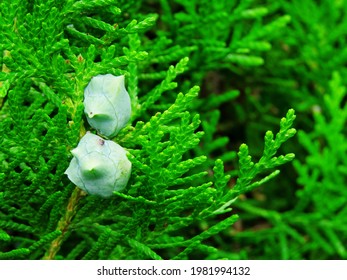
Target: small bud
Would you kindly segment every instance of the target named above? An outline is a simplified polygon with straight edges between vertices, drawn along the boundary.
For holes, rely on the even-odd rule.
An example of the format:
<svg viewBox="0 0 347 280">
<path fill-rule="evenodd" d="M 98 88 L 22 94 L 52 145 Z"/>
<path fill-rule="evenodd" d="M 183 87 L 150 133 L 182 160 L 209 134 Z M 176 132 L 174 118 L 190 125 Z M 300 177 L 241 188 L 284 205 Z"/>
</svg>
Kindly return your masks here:
<svg viewBox="0 0 347 280">
<path fill-rule="evenodd" d="M 84 60 L 83 56 L 80 54 L 79 54 L 77 58 L 78 62 L 82 63 Z"/>
<path fill-rule="evenodd" d="M 107 137 L 113 137 L 127 124 L 130 119 L 131 113 L 131 104 L 129 95 L 124 86 L 124 76 L 114 76 L 110 74 L 94 76 L 84 91 L 84 101 L 85 111 L 89 124 L 101 134 Z"/>
<path fill-rule="evenodd" d="M 130 177 L 131 171 L 131 163 L 126 156 L 126 152 L 121 146 L 110 140 L 105 140 L 100 137 L 89 132 L 88 132 L 80 141 L 77 147 L 70 152 L 75 156 L 72 159 L 68 168 L 65 172 L 70 180 L 77 186 L 88 193 L 94 195 L 98 195 L 104 197 L 110 197 L 114 191 L 122 191 L 126 186 Z"/>
</svg>

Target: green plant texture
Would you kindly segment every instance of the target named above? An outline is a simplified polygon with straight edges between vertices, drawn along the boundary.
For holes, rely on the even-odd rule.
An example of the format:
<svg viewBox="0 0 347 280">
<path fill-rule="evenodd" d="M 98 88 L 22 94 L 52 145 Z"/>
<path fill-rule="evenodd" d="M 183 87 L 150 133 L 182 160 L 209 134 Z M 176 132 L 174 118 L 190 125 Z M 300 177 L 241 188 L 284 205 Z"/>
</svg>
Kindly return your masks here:
<svg viewBox="0 0 347 280">
<path fill-rule="evenodd" d="M 345 124 L 347 120 L 345 78 L 346 74 L 345 33 L 347 2 L 321 0 L 321 6 L 313 1 L 203 0 L 90 0 L 36 1 L 2 0 L 0 7 L 0 259 L 105 260 L 269 259 L 347 259 L 346 194 L 345 186 L 347 173 Z M 121 146 L 131 164 L 130 178 L 125 188 L 108 197 L 89 194 L 73 184 L 65 173 L 73 157 L 71 152 L 87 133 L 99 134 L 89 123 L 84 112 L 84 91 L 93 77 L 107 74 L 125 77 L 125 86 L 130 98 L 131 115 L 127 125 L 118 132 L 100 136 Z"/>
</svg>

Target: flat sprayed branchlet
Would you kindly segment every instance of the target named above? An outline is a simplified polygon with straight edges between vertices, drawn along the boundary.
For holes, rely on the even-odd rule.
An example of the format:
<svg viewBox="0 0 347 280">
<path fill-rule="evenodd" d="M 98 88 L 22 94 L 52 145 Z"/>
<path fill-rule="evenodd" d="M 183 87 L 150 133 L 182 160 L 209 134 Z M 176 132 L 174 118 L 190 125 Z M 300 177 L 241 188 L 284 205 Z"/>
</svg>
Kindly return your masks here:
<svg viewBox="0 0 347 280">
<path fill-rule="evenodd" d="M 89 132 L 88 132 L 80 141 L 77 147 L 71 151 L 74 157 L 72 159 L 68 168 L 65 172 L 70 180 L 77 186 L 88 193 L 94 195 L 98 195 L 104 197 L 110 197 L 114 191 L 121 191 L 126 187 L 131 173 L 131 164 L 126 155 L 126 151 L 118 144 L 110 140 L 105 140 L 102 138 Z"/>
</svg>

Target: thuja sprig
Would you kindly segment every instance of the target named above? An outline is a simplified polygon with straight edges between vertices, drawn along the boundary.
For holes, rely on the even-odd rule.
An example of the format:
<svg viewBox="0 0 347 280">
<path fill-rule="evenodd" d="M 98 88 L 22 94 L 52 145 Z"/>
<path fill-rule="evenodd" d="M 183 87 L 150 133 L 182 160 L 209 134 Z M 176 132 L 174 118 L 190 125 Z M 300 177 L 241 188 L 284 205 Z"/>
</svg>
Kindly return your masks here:
<svg viewBox="0 0 347 280">
<path fill-rule="evenodd" d="M 195 151 L 204 134 L 200 131 L 201 118 L 197 112 L 207 112 L 236 97 L 236 92 L 217 93 L 204 101 L 196 102 L 199 86 L 192 86 L 192 81 L 203 79 L 207 69 L 220 69 L 220 66 L 261 64 L 257 53 L 271 48 L 269 43 L 259 41 L 272 30 L 267 27 L 261 35 L 261 19 L 266 10 L 251 10 L 245 0 L 232 21 L 218 1 L 205 5 L 201 14 L 187 11 L 188 16 L 197 15 L 188 27 L 182 20 L 173 21 L 172 30 L 181 21 L 183 27 L 176 42 L 189 43 L 171 46 L 170 40 L 162 36 L 157 40 L 144 34 L 155 22 L 157 15 L 142 16 L 134 3 L 142 1 L 126 1 L 120 10 L 114 0 L 64 1 L 52 0 L 32 5 L 9 4 L 8 0 L 0 4 L 0 47 L 5 53 L 0 59 L 3 69 L 0 79 L 3 83 L 0 95 L 2 99 L 0 128 L 6 139 L 0 138 L 0 161 L 1 167 L 0 180 L 11 182 L 12 186 L 0 184 L 0 228 L 6 232 L 0 235 L 5 244 L 0 243 L 1 258 L 36 258 L 53 259 L 142 258 L 159 259 L 163 258 L 186 259 L 196 252 L 206 255 L 217 254 L 217 249 L 202 242 L 230 228 L 237 219 L 236 215 L 211 221 L 206 219 L 230 211 L 228 205 L 241 193 L 251 190 L 269 178 L 254 181 L 258 174 L 285 162 L 281 157 L 275 158 L 276 151 L 290 133 L 290 123 L 284 122 L 281 133 L 275 137 L 267 132 L 263 158 L 255 165 L 249 157 L 246 145 L 240 147 L 240 175 L 236 186 L 231 190 L 230 174 L 224 171 L 223 160 L 215 161 L 213 177 L 208 177 L 210 169 L 203 168 L 209 154 L 226 144 L 227 139 L 212 141 L 219 118 L 218 112 L 213 114 L 210 127 L 205 126 L 209 148 L 203 147 L 200 154 Z M 71 150 L 88 129 L 83 118 L 83 91 L 92 76 L 106 73 L 125 76 L 129 85 L 134 113 L 132 121 L 139 120 L 115 137 L 130 153 L 129 157 L 134 167 L 129 187 L 107 199 L 90 196 L 83 198 L 84 193 L 70 184 L 64 174 Z M 175 79 L 187 70 L 188 58 L 179 59 L 194 51 L 196 56 L 191 59 L 197 71 L 181 84 Z M 223 18 L 218 32 L 206 33 L 205 24 Z M 242 18 L 259 19 L 252 32 L 244 31 Z M 227 57 L 246 49 L 253 50 L 248 57 Z M 234 26 L 233 20 L 239 21 L 238 28 L 231 28 L 233 35 L 225 33 L 225 26 Z M 156 87 L 149 88 L 147 78 L 161 79 Z M 199 27 L 201 37 L 191 41 L 185 38 L 195 37 L 195 27 Z M 166 71 L 158 64 L 174 64 Z M 208 61 L 201 63 L 201 49 Z M 227 38 L 232 38 L 233 43 L 225 45 Z M 208 46 L 211 36 L 216 39 Z M 209 14 L 212 6 L 217 12 Z M 171 19 L 185 19 L 178 15 Z M 73 249 L 68 244 L 77 244 Z"/>
<path fill-rule="evenodd" d="M 265 140 L 263 155 L 257 163 L 253 162 L 248 150 L 248 146 L 246 144 L 242 144 L 239 149 L 238 155 L 239 159 L 239 175 L 235 185 L 232 190 L 225 194 L 218 205 L 217 203 L 214 207 L 221 206 L 214 211 L 214 214 L 219 214 L 223 213 L 227 210 L 231 210 L 229 207 L 239 195 L 248 192 L 270 180 L 279 174 L 280 170 L 275 170 L 268 175 L 260 179 L 254 180 L 259 175 L 268 170 L 284 164 L 293 160 L 295 156 L 292 152 L 285 155 L 275 156 L 282 144 L 295 135 L 296 131 L 292 126 L 293 123 L 296 117 L 294 109 L 290 109 L 287 113 L 285 117 L 280 120 L 280 130 L 274 138 L 273 132 L 267 131 L 264 138 Z M 216 176 L 222 176 L 218 173 L 217 171 Z"/>
<path fill-rule="evenodd" d="M 287 113 L 286 117 L 281 119 L 280 126 L 280 131 L 277 133 L 275 138 L 271 131 L 266 132 L 265 138 L 265 145 L 262 157 L 260 159 L 257 163 L 254 163 L 248 151 L 248 147 L 245 143 L 241 145 L 238 153 L 239 159 L 239 176 L 233 190 L 240 194 L 251 190 L 259 185 L 259 182 L 254 184 L 251 183 L 254 178 L 259 174 L 267 170 L 284 164 L 294 159 L 295 155 L 291 153 L 285 155 L 281 155 L 277 157 L 275 155 L 282 144 L 295 135 L 296 131 L 295 129 L 291 127 L 296 116 L 294 110 L 290 109 Z M 279 173 L 275 170 L 263 183 L 264 183 Z"/>
</svg>

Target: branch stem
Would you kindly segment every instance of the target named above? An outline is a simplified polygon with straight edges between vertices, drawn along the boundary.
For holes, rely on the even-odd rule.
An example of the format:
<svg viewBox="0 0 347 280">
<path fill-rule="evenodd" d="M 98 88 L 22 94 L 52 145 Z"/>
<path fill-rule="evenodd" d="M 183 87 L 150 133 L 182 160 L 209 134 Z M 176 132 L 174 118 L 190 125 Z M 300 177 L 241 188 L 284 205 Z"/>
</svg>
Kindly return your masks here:
<svg viewBox="0 0 347 280">
<path fill-rule="evenodd" d="M 46 260 L 53 260 L 60 249 L 62 243 L 70 225 L 72 220 L 76 213 L 79 200 L 84 196 L 86 195 L 86 193 L 77 187 L 73 190 L 73 191 L 69 199 L 66 210 L 65 214 L 60 220 L 57 227 L 57 230 L 59 230 L 63 233 L 57 237 L 57 238 L 53 240 L 43 259 Z"/>
</svg>

